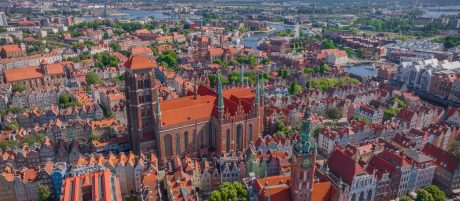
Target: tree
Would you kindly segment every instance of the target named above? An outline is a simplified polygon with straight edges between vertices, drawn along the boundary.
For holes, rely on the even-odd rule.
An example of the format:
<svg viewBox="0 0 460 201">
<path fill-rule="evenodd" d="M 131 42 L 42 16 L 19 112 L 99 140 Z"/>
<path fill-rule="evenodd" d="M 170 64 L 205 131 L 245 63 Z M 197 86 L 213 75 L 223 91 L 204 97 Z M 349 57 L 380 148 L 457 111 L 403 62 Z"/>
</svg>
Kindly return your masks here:
<svg viewBox="0 0 460 201">
<path fill-rule="evenodd" d="M 104 40 L 106 40 L 111 38 L 110 35 L 106 32 L 104 32 L 103 37 Z"/>
<path fill-rule="evenodd" d="M 270 64 L 271 61 L 270 60 L 268 57 L 264 57 L 266 58 L 263 58 L 261 62 L 263 65 L 267 65 Z"/>
<path fill-rule="evenodd" d="M 320 69 L 319 67 L 319 71 L 322 75 L 323 74 L 327 72 L 330 71 L 330 67 L 329 66 L 325 64 L 321 64 Z"/>
<path fill-rule="evenodd" d="M 59 96 L 59 107 L 63 108 L 67 108 L 71 106 L 80 106 L 83 105 L 79 102 L 74 100 L 71 95 L 67 93 L 64 93 Z"/>
<path fill-rule="evenodd" d="M 220 201 L 222 200 L 222 196 L 220 192 L 220 191 L 215 190 L 211 192 L 209 199 L 209 201 Z"/>
<path fill-rule="evenodd" d="M 18 122 L 14 121 L 12 122 L 11 122 L 5 125 L 4 130 L 8 130 L 6 131 L 13 130 L 19 130 L 20 128 L 20 126 Z"/>
<path fill-rule="evenodd" d="M 97 84 L 101 82 L 101 80 L 98 75 L 94 72 L 88 72 L 86 75 L 86 82 L 90 84 Z"/>
<path fill-rule="evenodd" d="M 321 130 L 321 127 L 318 126 L 314 128 L 312 134 L 313 132 L 313 138 L 316 139 L 318 138 L 316 137 L 318 137 Z"/>
<path fill-rule="evenodd" d="M 304 67 L 304 73 L 310 75 L 314 74 L 313 73 L 313 68 L 306 67 L 305 69 Z"/>
<path fill-rule="evenodd" d="M 12 90 L 13 94 L 15 92 L 23 92 L 26 88 L 25 84 L 21 83 L 17 83 L 13 85 Z"/>
<path fill-rule="evenodd" d="M 431 194 L 431 195 L 435 201 L 444 201 L 446 200 L 445 193 L 438 187 L 434 185 L 429 185 L 423 188 L 423 189 L 427 191 L 427 192 Z"/>
<path fill-rule="evenodd" d="M 165 65 L 166 68 L 174 69 L 176 68 L 177 60 L 177 53 L 172 50 L 166 50 L 157 58 L 157 62 L 161 63 L 159 64 Z"/>
<path fill-rule="evenodd" d="M 401 196 L 403 197 L 399 198 L 399 201 L 412 201 L 412 199 L 410 197 L 406 196 Z"/>
<path fill-rule="evenodd" d="M 109 54 L 106 50 L 106 52 L 99 53 L 94 55 L 95 62 L 95 66 L 96 66 L 99 68 L 104 68 L 108 66 L 112 67 L 117 66 L 120 62 L 120 60 L 116 56 Z"/>
<path fill-rule="evenodd" d="M 278 76 L 282 78 L 283 79 L 285 79 L 288 75 L 289 77 L 289 71 L 285 69 L 279 69 L 278 72 Z"/>
<path fill-rule="evenodd" d="M 236 60 L 241 64 L 246 64 L 251 67 L 257 66 L 259 64 L 255 56 L 256 55 L 251 54 L 249 55 L 245 55 L 239 56 Z"/>
<path fill-rule="evenodd" d="M 427 191 L 423 189 L 419 189 L 416 191 L 417 197 L 415 201 L 435 201 L 431 194 Z"/>
<path fill-rule="evenodd" d="M 111 44 L 110 42 L 110 46 L 112 50 L 113 51 L 120 51 L 121 50 L 121 46 L 119 42 L 112 42 Z"/>
<path fill-rule="evenodd" d="M 8 111 L 14 114 L 18 114 L 23 112 L 24 110 L 22 108 L 16 107 L 11 107 Z"/>
<path fill-rule="evenodd" d="M 213 74 L 208 76 L 210 82 L 210 86 L 212 87 L 215 87 L 217 84 L 217 75 Z M 219 77 L 222 83 L 222 85 L 224 85 L 228 84 L 228 79 L 224 76 L 220 74 L 220 77 Z"/>
<path fill-rule="evenodd" d="M 247 194 L 246 187 L 242 184 L 239 182 L 235 181 L 233 182 L 225 182 L 221 185 L 219 189 L 217 190 L 212 191 L 210 196 L 209 199 L 211 201 L 226 201 L 230 200 L 234 201 L 241 200 L 246 200 L 247 198 Z"/>
<path fill-rule="evenodd" d="M 453 142 L 451 149 L 450 148 L 449 152 L 455 155 L 460 156 L 460 141 L 457 141 Z"/>
<path fill-rule="evenodd" d="M 51 199 L 51 192 L 48 186 L 47 186 L 43 184 L 38 184 L 38 191 L 39 201 L 50 201 Z"/>
<path fill-rule="evenodd" d="M 291 95 L 295 95 L 295 94 L 303 92 L 303 88 L 299 85 L 298 85 L 296 81 L 294 80 L 291 84 L 288 90 Z"/>
<path fill-rule="evenodd" d="M 323 41 L 321 45 L 322 48 L 325 49 L 334 49 L 335 47 L 334 43 L 331 39 L 327 39 Z"/>
<path fill-rule="evenodd" d="M 333 107 L 335 108 L 328 108 L 326 111 L 326 115 L 329 119 L 336 120 L 340 118 L 341 116 L 340 112 L 337 108 Z"/>
</svg>

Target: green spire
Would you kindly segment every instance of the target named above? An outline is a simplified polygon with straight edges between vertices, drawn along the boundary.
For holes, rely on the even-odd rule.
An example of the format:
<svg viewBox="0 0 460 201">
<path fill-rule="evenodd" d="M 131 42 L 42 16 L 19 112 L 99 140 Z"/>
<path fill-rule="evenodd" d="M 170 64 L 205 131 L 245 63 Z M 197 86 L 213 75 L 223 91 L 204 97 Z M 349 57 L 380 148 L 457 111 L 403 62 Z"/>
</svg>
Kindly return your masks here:
<svg viewBox="0 0 460 201">
<path fill-rule="evenodd" d="M 261 82 L 261 89 L 260 89 L 262 93 L 263 94 L 265 90 L 265 83 L 264 78 L 262 75 Z"/>
<path fill-rule="evenodd" d="M 260 103 L 260 95 L 259 86 L 260 82 L 259 84 L 259 79 L 257 75 L 256 89 L 255 90 L 256 95 L 255 100 L 255 102 L 258 106 Z"/>
<path fill-rule="evenodd" d="M 217 94 L 218 98 L 218 107 L 219 109 L 223 109 L 224 107 L 223 93 L 222 86 L 222 82 L 220 78 L 220 72 L 217 76 L 218 88 Z"/>
<path fill-rule="evenodd" d="M 239 80 L 242 85 L 244 82 L 244 65 L 245 64 L 241 65 L 240 70 L 240 78 L 239 79 L 241 80 Z"/>
<path fill-rule="evenodd" d="M 308 94 L 307 96 L 307 104 L 304 112 L 304 116 L 300 133 L 300 140 L 296 142 L 295 149 L 296 152 L 301 153 L 308 153 L 316 149 L 316 145 L 314 141 L 311 137 L 311 131 L 312 133 L 311 126 L 311 114 Z"/>
<path fill-rule="evenodd" d="M 158 90 L 155 94 L 156 104 L 156 114 L 157 116 L 161 116 L 161 112 L 159 100 L 158 94 Z"/>
</svg>

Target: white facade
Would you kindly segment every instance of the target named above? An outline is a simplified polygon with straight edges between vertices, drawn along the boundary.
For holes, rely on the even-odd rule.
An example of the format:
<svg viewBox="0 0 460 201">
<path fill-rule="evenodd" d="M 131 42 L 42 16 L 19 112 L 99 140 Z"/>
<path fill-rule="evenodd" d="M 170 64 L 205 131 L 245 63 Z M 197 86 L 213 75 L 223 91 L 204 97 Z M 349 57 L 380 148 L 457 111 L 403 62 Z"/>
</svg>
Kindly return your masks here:
<svg viewBox="0 0 460 201">
<path fill-rule="evenodd" d="M 318 150 L 322 153 L 328 155 L 329 155 L 333 152 L 335 143 L 336 143 L 336 140 L 334 139 L 329 138 L 329 136 L 320 132 L 318 136 L 318 141 L 317 146 L 318 144 Z"/>
<path fill-rule="evenodd" d="M 408 84 L 416 89 L 421 89 L 419 90 L 427 91 L 430 84 L 432 73 L 443 70 L 451 70 L 460 68 L 460 62 L 456 61 L 457 62 L 450 62 L 446 60 L 444 61 L 439 61 L 436 59 L 431 59 L 427 60 L 407 61 L 402 62 L 398 67 L 396 73 L 396 80 Z"/>
<path fill-rule="evenodd" d="M 6 16 L 5 12 L 0 12 L 0 26 L 8 26 L 7 20 L 7 16 Z"/>
<path fill-rule="evenodd" d="M 374 200 L 377 183 L 375 176 L 376 175 L 365 174 L 361 174 L 363 175 L 356 175 L 353 179 L 352 186 L 351 184 L 350 191 L 350 201 L 370 200 Z"/>
</svg>

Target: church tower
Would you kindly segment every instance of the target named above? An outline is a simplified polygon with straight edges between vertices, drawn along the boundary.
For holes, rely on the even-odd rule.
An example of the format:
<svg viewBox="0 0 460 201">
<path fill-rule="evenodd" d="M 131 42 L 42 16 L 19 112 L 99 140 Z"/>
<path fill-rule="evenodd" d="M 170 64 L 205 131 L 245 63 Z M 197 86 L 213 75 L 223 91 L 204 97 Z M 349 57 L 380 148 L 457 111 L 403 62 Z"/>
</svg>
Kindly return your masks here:
<svg viewBox="0 0 460 201">
<path fill-rule="evenodd" d="M 312 187 L 314 180 L 316 157 L 317 152 L 316 148 L 316 144 L 314 140 L 311 135 L 311 117 L 309 105 L 309 101 L 307 99 L 307 108 L 305 109 L 304 118 L 302 124 L 300 140 L 296 142 L 293 150 L 293 154 L 292 158 L 293 162 L 291 176 L 291 197 L 293 201 L 311 201 L 312 197 L 311 199 L 313 189 Z"/>
<path fill-rule="evenodd" d="M 154 70 L 157 66 L 157 64 L 151 61 L 146 57 L 142 56 L 132 56 L 125 64 L 126 68 L 125 77 L 126 84 L 125 95 L 126 97 L 127 123 L 130 145 L 135 154 L 139 154 L 143 152 L 154 151 L 156 150 L 146 150 L 142 148 L 142 143 L 153 139 L 158 143 L 158 136 L 155 135 L 155 127 L 153 122 L 161 120 L 161 113 L 158 102 L 157 87 L 155 83 L 155 75 Z"/>
</svg>

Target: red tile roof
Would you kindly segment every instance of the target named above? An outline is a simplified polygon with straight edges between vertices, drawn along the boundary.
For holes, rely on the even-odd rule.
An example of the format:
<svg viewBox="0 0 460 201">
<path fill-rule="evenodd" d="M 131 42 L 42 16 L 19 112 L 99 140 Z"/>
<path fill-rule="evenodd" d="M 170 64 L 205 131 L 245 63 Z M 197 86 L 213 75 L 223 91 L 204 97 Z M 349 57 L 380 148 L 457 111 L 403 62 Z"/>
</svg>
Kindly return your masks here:
<svg viewBox="0 0 460 201">
<path fill-rule="evenodd" d="M 43 77 L 43 72 L 42 74 L 40 67 L 30 66 L 28 67 L 13 69 L 5 69 L 4 71 L 4 75 L 7 83 L 8 82 L 12 82 L 24 80 L 34 79 Z"/>
<path fill-rule="evenodd" d="M 290 187 L 290 181 L 291 177 L 289 176 L 271 176 L 273 177 L 268 177 L 261 179 L 256 179 L 253 184 L 257 194 L 258 194 L 259 200 L 266 201 L 268 200 L 268 197 L 270 197 L 270 201 L 284 201 L 291 200 Z"/>
<path fill-rule="evenodd" d="M 196 121 L 202 119 L 209 119 L 216 107 L 216 93 L 207 87 L 199 86 L 198 91 L 199 95 L 195 98 L 194 96 L 187 96 L 175 99 L 160 102 L 160 106 L 162 114 L 162 125 L 166 126 L 184 123 L 190 121 Z M 223 91 L 225 111 L 231 115 L 235 115 L 240 105 L 245 113 L 249 112 L 252 107 L 252 103 L 254 98 L 254 95 L 251 88 L 236 88 Z"/>
<path fill-rule="evenodd" d="M 329 182 L 323 182 L 319 183 L 313 183 L 312 189 L 313 188 L 311 201 L 328 201 L 332 200 L 334 191 L 332 184 Z"/>
<path fill-rule="evenodd" d="M 337 57 L 343 57 L 347 56 L 347 52 L 342 50 L 336 49 L 324 49 L 326 50 L 321 50 L 321 51 L 317 56 L 316 58 L 319 59 L 324 59 L 326 58 L 326 54 L 333 54 Z"/>
<path fill-rule="evenodd" d="M 209 54 L 212 55 L 220 55 L 224 53 L 224 49 L 222 48 L 209 48 L 208 51 Z"/>
<path fill-rule="evenodd" d="M 427 143 L 424 147 L 422 151 L 425 154 L 433 158 L 436 165 L 440 167 L 442 167 L 446 169 L 452 173 L 457 169 L 460 163 L 460 157 L 456 156 L 451 153 L 444 150 L 429 143 Z"/>
<path fill-rule="evenodd" d="M 133 70 L 147 69 L 150 68 L 156 68 L 157 66 L 156 62 L 152 62 L 151 60 L 144 56 L 131 56 L 127 62 L 125 64 L 126 67 Z"/>
<path fill-rule="evenodd" d="M 356 175 L 364 172 L 364 171 L 363 167 L 352 158 L 350 154 L 346 154 L 344 150 L 340 148 L 336 148 L 332 154 L 328 161 L 328 166 L 334 175 L 343 179 L 343 181 L 350 185 L 352 184 L 353 178 Z"/>
<path fill-rule="evenodd" d="M 11 52 L 23 51 L 22 50 L 20 47 L 21 46 L 15 45 L 2 45 L 4 46 L 0 46 L 0 50 L 1 49 L 8 53 Z"/>
</svg>

